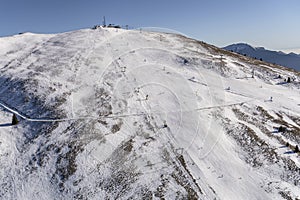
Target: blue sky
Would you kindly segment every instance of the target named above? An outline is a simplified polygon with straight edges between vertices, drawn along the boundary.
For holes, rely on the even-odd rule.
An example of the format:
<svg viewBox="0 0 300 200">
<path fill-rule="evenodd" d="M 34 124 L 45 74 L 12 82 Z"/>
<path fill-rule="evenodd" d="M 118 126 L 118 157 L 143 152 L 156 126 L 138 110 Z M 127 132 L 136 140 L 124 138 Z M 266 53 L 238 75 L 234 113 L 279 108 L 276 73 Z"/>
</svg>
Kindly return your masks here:
<svg viewBox="0 0 300 200">
<path fill-rule="evenodd" d="M 27 31 L 38 33 L 52 33 L 63 32 L 83 28 L 91 27 L 96 24 L 101 24 L 103 16 L 106 16 L 107 23 L 113 23 L 123 25 L 127 24 L 134 28 L 143 27 L 157 27 L 173 29 L 189 36 L 221 47 L 232 43 L 245 42 L 257 46 L 262 46 L 275 50 L 300 48 L 300 0 L 254 0 L 250 1 L 234 0 L 119 0 L 112 0 L 108 1 L 98 0 L 0 0 L 0 36 L 5 36 Z"/>
</svg>

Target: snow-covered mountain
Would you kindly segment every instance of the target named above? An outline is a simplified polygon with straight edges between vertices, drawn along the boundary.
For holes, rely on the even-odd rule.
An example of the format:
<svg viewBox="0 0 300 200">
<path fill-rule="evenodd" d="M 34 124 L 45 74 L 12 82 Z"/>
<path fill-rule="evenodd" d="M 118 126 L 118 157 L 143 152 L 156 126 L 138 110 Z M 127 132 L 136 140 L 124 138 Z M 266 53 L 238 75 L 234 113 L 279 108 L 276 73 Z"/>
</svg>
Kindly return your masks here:
<svg viewBox="0 0 300 200">
<path fill-rule="evenodd" d="M 269 199 L 291 199 L 300 198 L 300 162 L 299 153 L 294 153 L 296 146 L 300 144 L 300 135 L 299 73 L 279 66 L 244 57 L 180 35 L 133 30 L 125 30 L 110 28 L 98 28 L 94 30 L 87 29 L 52 35 L 26 34 L 0 38 L 0 199 Z M 11 126 L 13 112 L 18 116 L 19 124 Z"/>
<path fill-rule="evenodd" d="M 252 57 L 252 58 L 261 59 L 270 63 L 273 63 L 295 69 L 295 70 L 300 71 L 300 56 L 299 54 L 291 53 L 287 54 L 280 51 L 274 51 L 268 50 L 262 47 L 253 47 L 247 44 L 243 43 L 237 43 L 239 44 L 234 44 L 224 47 L 223 49 L 230 51 L 231 51 Z"/>
</svg>

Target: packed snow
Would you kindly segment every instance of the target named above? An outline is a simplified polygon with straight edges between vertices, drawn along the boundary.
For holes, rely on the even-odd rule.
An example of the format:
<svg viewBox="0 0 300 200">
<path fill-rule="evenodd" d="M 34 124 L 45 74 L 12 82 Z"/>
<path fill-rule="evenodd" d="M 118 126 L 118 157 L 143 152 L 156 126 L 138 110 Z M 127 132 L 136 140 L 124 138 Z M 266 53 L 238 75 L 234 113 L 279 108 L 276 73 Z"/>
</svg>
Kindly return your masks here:
<svg viewBox="0 0 300 200">
<path fill-rule="evenodd" d="M 177 34 L 100 27 L 96 29 L 87 29 L 58 34 L 44 35 L 28 33 L 10 37 L 0 38 L 0 162 L 0 199 L 161 199 L 290 199 L 300 198 L 300 160 L 299 153 L 294 152 L 296 145 L 300 145 L 300 135 L 299 73 L 243 57 Z M 17 115 L 20 122 L 16 125 L 10 125 L 13 113 Z M 280 126 L 286 127 L 286 131 L 278 132 Z M 293 80 L 289 84 L 285 80 L 288 76 Z"/>
</svg>

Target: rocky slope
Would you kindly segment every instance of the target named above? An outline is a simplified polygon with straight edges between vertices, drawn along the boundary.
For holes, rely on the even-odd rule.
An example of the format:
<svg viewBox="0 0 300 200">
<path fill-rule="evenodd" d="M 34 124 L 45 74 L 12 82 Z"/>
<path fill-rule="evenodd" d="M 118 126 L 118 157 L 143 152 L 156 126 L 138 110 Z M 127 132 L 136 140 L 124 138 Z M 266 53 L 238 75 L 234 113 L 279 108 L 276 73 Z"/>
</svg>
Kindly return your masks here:
<svg viewBox="0 0 300 200">
<path fill-rule="evenodd" d="M 0 199 L 225 199 L 291 199 L 300 198 L 300 164 L 299 153 L 293 152 L 300 141 L 299 73 L 274 65 L 244 57 L 180 35 L 109 28 L 99 28 L 94 30 L 83 30 L 51 35 L 26 34 L 1 38 L 0 63 Z M 15 127 L 10 124 L 12 113 L 17 114 L 20 121 Z M 283 81 L 288 77 L 292 78 L 290 84 Z M 278 131 L 279 126 L 285 127 Z"/>
</svg>

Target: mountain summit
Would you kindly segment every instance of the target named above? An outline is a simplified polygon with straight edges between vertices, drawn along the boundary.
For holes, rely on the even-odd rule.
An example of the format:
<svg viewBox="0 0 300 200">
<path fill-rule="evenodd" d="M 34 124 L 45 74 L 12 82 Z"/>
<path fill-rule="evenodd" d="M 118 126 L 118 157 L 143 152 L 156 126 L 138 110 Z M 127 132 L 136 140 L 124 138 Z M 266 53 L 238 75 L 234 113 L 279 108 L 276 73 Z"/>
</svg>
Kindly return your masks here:
<svg viewBox="0 0 300 200">
<path fill-rule="evenodd" d="M 273 63 L 295 69 L 295 70 L 300 71 L 300 56 L 299 54 L 291 53 L 287 54 L 280 51 L 274 51 L 268 50 L 262 47 L 253 47 L 248 44 L 242 43 L 237 43 L 239 44 L 234 44 L 224 47 L 223 49 L 252 57 L 252 58 L 261 59 L 270 63 Z"/>
<path fill-rule="evenodd" d="M 294 199 L 300 197 L 300 159 L 297 149 L 300 143 L 300 111 L 299 98 L 300 74 L 292 70 L 226 51 L 205 43 L 176 34 L 152 32 L 141 30 L 127 30 L 97 27 L 93 29 L 87 29 L 51 35 L 26 34 L 0 38 L 0 199 L 168 199 Z M 17 118 L 18 123 L 12 123 L 12 118 Z"/>
</svg>

